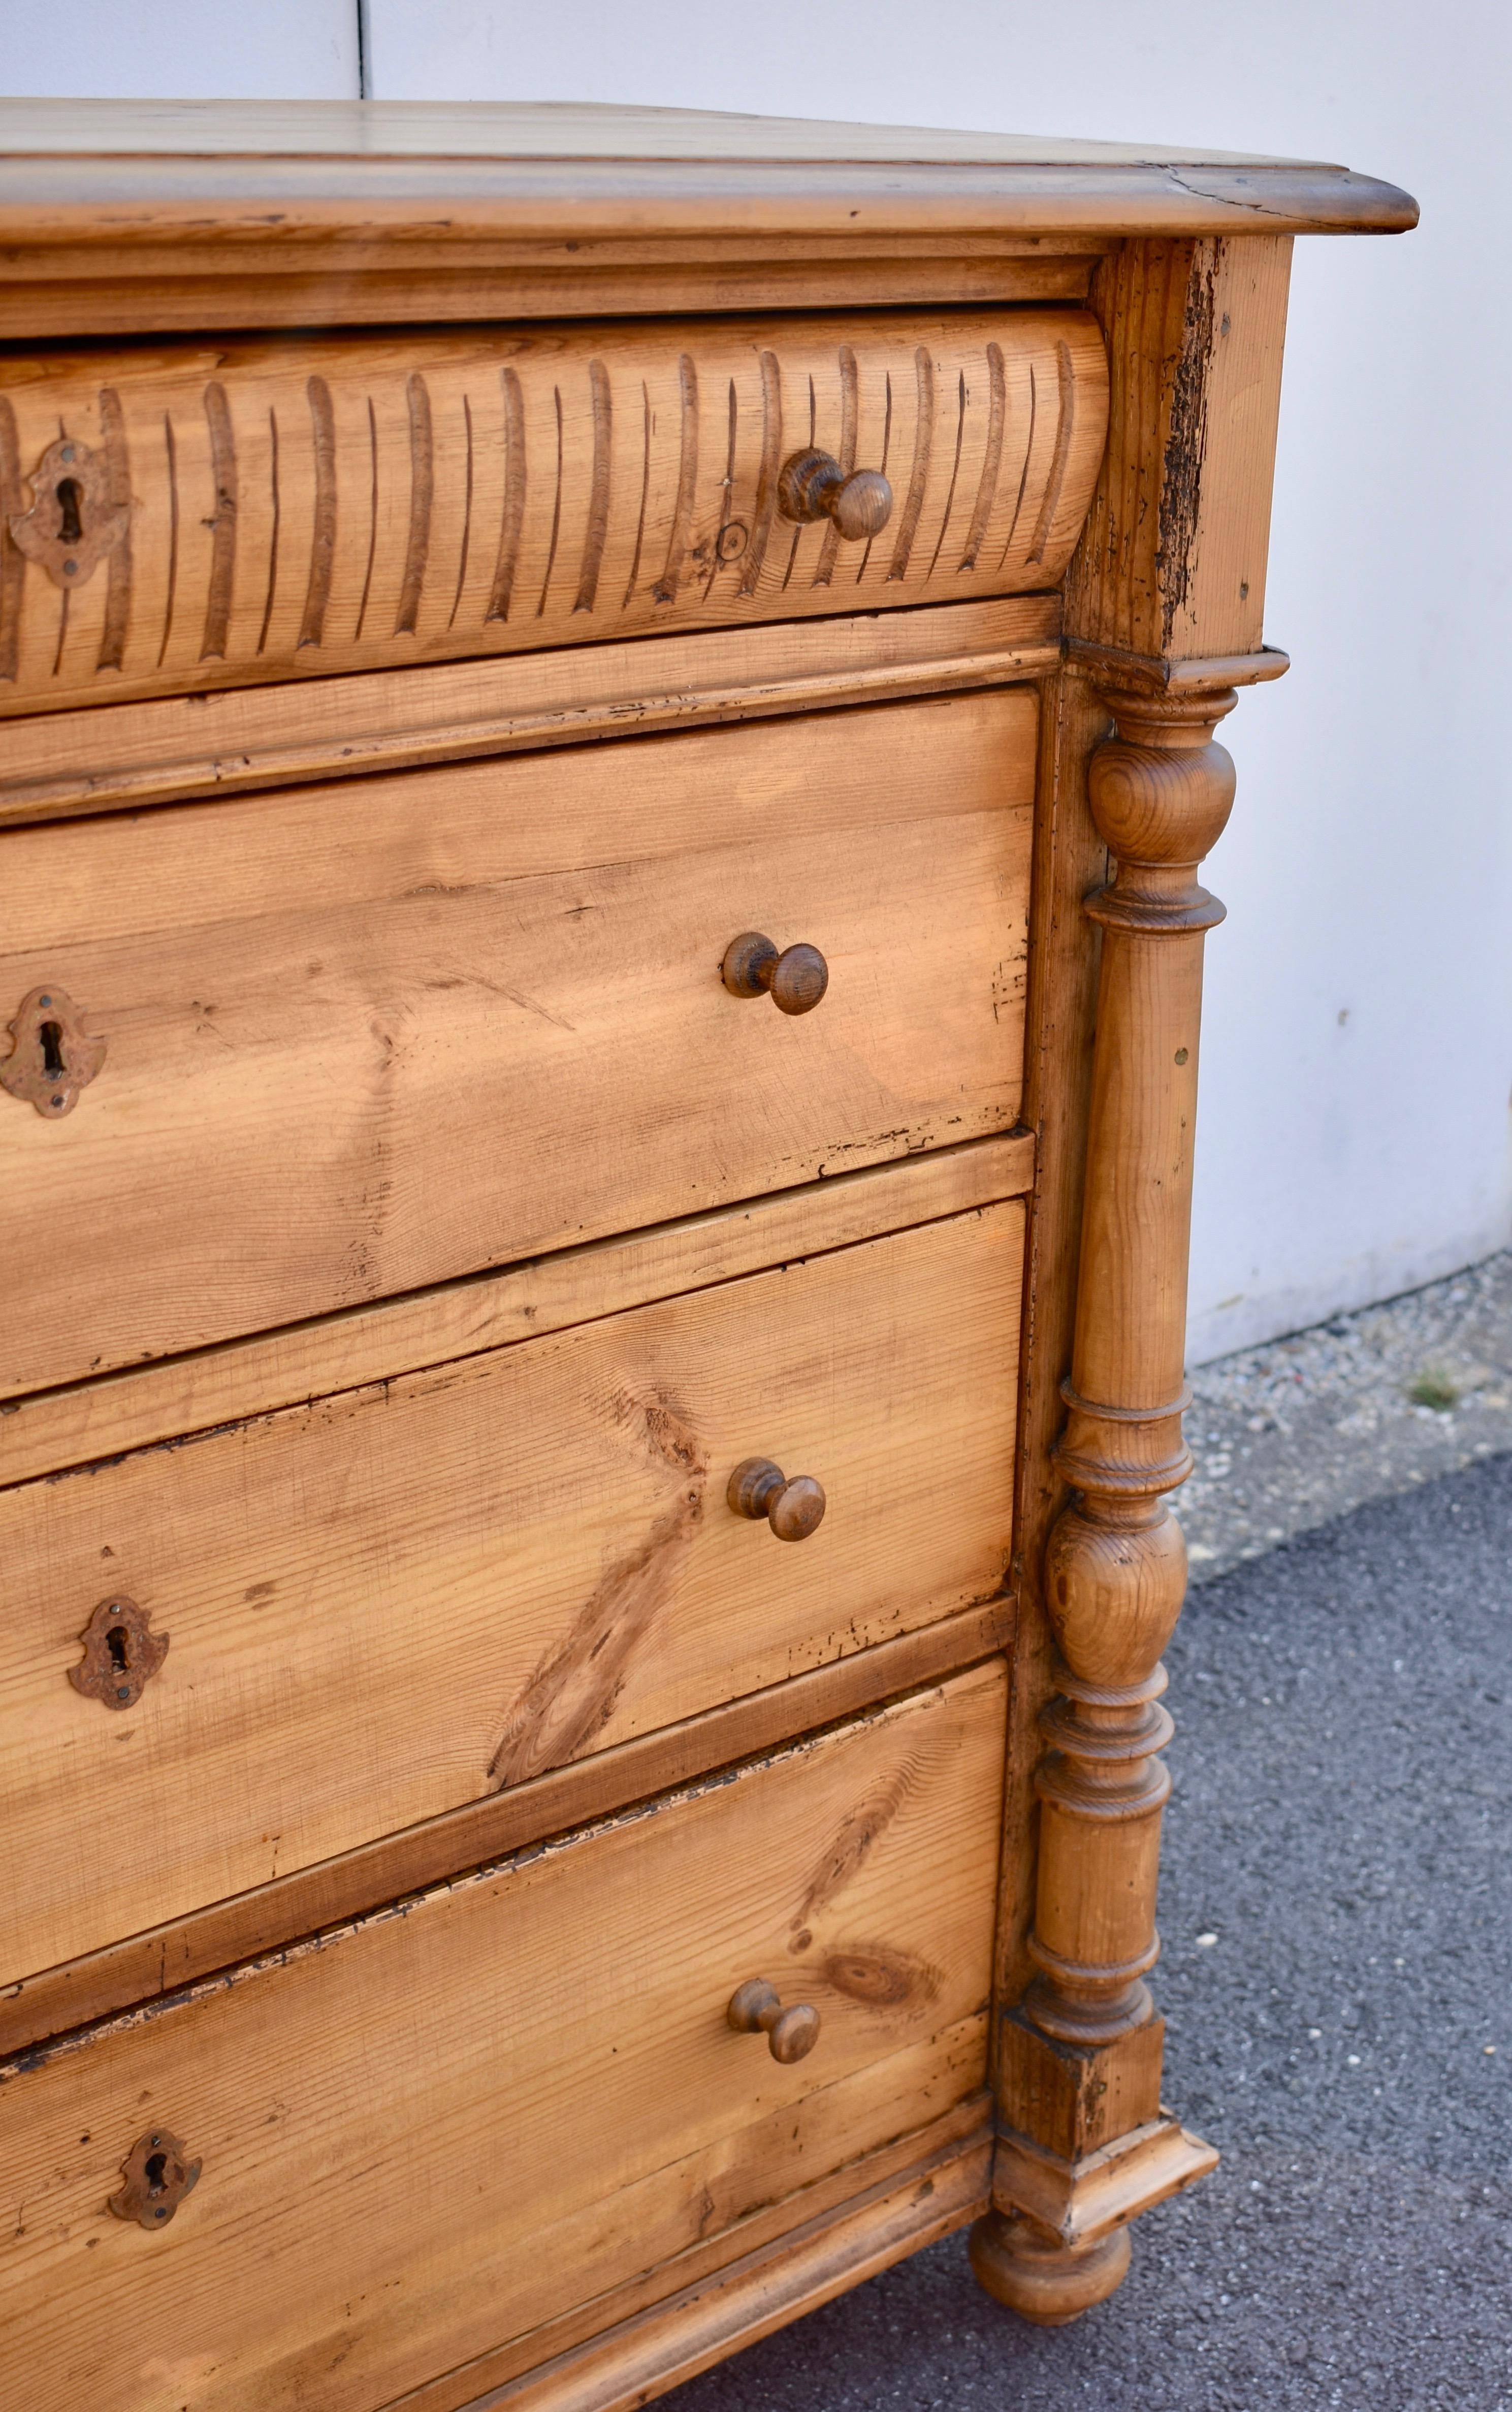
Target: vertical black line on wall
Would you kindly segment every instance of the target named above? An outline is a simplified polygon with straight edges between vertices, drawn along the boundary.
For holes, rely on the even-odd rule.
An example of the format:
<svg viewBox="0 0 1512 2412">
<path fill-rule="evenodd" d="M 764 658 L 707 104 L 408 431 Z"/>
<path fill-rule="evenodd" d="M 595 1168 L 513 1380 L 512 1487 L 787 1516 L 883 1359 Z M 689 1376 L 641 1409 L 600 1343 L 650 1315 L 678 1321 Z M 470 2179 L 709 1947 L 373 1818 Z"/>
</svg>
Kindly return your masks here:
<svg viewBox="0 0 1512 2412">
<path fill-rule="evenodd" d="M 372 96 L 370 8 L 370 0 L 356 0 L 356 15 L 359 97 L 365 99 Z"/>
</svg>

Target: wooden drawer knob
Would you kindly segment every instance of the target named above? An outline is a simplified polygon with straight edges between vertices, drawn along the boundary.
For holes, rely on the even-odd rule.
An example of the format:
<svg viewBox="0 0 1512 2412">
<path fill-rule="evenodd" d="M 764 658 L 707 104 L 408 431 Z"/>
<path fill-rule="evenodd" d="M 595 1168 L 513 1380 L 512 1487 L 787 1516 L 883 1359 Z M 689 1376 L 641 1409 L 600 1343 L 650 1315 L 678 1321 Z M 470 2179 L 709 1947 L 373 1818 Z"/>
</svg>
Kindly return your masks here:
<svg viewBox="0 0 1512 2412">
<path fill-rule="evenodd" d="M 728 946 L 722 963 L 722 981 L 730 994 L 750 999 L 768 993 L 782 1012 L 798 1016 L 813 1009 L 822 999 L 828 987 L 829 970 L 824 956 L 814 946 L 800 942 L 779 952 L 774 943 L 762 933 L 744 933 Z"/>
<path fill-rule="evenodd" d="M 877 471 L 859 470 L 846 476 L 834 457 L 818 449 L 808 449 L 791 456 L 781 470 L 779 484 L 779 509 L 783 517 L 795 522 L 812 522 L 825 516 L 831 520 L 842 537 L 852 540 L 875 537 L 888 522 L 893 505 L 892 490 L 888 478 Z"/>
<path fill-rule="evenodd" d="M 729 2000 L 727 2015 L 729 2025 L 739 2033 L 766 2033 L 772 2059 L 786 2066 L 806 2057 L 818 2039 L 821 2022 L 818 2011 L 808 2004 L 795 2004 L 784 2009 L 775 1988 L 759 1978 L 742 1983 Z"/>
<path fill-rule="evenodd" d="M 808 1537 L 822 1521 L 828 1501 L 821 1484 L 812 1477 L 799 1476 L 789 1480 L 772 1461 L 763 1458 L 742 1460 L 730 1476 L 727 1495 L 729 1507 L 738 1515 L 754 1520 L 766 1519 L 777 1538 L 794 1542 Z"/>
</svg>

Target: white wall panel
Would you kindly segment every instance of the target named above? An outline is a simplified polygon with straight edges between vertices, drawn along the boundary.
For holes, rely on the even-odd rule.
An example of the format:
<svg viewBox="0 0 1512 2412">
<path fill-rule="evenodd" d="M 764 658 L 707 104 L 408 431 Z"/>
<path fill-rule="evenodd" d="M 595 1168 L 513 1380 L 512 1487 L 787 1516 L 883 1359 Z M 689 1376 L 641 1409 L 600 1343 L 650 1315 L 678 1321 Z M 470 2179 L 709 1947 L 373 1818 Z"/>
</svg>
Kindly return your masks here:
<svg viewBox="0 0 1512 2412">
<path fill-rule="evenodd" d="M 359 92 L 357 0 L 5 0 L 0 21 L 0 85 L 7 95 L 23 96 L 317 98 L 353 96 Z"/>
</svg>

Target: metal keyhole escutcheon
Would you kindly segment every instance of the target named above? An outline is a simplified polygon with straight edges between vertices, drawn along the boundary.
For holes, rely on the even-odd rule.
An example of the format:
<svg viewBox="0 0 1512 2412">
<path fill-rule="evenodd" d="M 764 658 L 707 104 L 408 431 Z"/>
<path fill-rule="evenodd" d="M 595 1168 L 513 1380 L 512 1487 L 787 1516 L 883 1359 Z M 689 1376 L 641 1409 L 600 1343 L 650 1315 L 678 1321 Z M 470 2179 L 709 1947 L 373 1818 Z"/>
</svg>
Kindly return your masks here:
<svg viewBox="0 0 1512 2412">
<path fill-rule="evenodd" d="M 198 2182 L 202 2167 L 200 2160 L 188 2161 L 183 2144 L 166 2129 L 153 2129 L 139 2138 L 122 2166 L 123 2184 L 108 2200 L 109 2211 L 123 2220 L 134 2221 L 150 2230 L 165 2227 Z"/>
<path fill-rule="evenodd" d="M 169 1647 L 169 1635 L 151 1631 L 148 1613 L 127 1596 L 118 1594 L 99 1602 L 81 1636 L 84 1657 L 67 1671 L 75 1690 L 112 1710 L 125 1710 L 137 1704 L 148 1681 L 159 1670 Z"/>
<path fill-rule="evenodd" d="M 60 1119 L 71 1110 L 82 1090 L 95 1079 L 104 1064 L 107 1041 L 85 1031 L 79 1010 L 63 989 L 53 984 L 28 993 L 8 1026 L 12 1043 L 9 1053 L 0 1060 L 0 1089 L 31 1105 L 46 1119 Z"/>
<path fill-rule="evenodd" d="M 9 516 L 9 535 L 19 550 L 41 568 L 53 584 L 67 594 L 86 583 L 97 566 L 126 537 L 131 504 L 117 496 L 109 459 L 79 439 L 64 435 L 46 449 L 30 478 L 34 501 L 29 512 Z"/>
</svg>

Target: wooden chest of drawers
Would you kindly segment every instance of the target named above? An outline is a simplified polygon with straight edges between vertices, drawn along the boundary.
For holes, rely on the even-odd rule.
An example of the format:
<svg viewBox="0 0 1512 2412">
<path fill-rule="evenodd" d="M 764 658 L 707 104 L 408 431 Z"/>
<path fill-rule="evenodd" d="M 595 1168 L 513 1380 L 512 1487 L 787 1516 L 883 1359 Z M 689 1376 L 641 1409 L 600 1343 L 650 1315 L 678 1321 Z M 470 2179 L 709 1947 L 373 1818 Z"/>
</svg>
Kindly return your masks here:
<svg viewBox="0 0 1512 2412">
<path fill-rule="evenodd" d="M 1149 1993 L 1166 1717 L 1159 1654 L 1180 1610 L 1183 1295 L 1203 934 L 1222 915 L 1196 877 L 1233 792 L 1215 728 L 1240 688 L 1285 668 L 1260 632 L 1289 238 L 1411 225 L 1405 197 L 1336 169 L 643 112 L 23 104 L 0 120 L 0 1234 L 6 1275 L 0 1383 L 0 2108 L 19 2214 L 0 2258 L 3 2396 L 47 2412 L 370 2412 L 627 2407 L 961 2224 L 988 2290 L 1034 2320 L 1074 2318 L 1119 2284 L 1131 2218 L 1213 2163 L 1159 2101 L 1161 2023 Z"/>
</svg>

